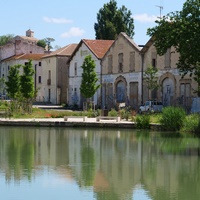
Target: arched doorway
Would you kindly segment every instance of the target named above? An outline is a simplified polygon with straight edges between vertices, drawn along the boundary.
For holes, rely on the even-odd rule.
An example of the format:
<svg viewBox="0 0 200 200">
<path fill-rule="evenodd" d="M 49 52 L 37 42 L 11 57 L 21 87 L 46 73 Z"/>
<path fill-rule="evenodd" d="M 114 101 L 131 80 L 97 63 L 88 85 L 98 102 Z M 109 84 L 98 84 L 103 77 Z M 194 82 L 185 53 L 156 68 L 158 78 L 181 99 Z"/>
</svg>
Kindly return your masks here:
<svg viewBox="0 0 200 200">
<path fill-rule="evenodd" d="M 163 104 L 164 106 L 168 106 L 173 105 L 174 93 L 175 92 L 174 89 L 175 89 L 174 85 L 174 81 L 170 78 L 165 78 L 163 81 L 162 85 L 163 97 Z"/>
<path fill-rule="evenodd" d="M 117 82 L 116 87 L 116 99 L 117 103 L 121 103 L 126 101 L 126 85 L 124 81 L 121 80 Z"/>
</svg>

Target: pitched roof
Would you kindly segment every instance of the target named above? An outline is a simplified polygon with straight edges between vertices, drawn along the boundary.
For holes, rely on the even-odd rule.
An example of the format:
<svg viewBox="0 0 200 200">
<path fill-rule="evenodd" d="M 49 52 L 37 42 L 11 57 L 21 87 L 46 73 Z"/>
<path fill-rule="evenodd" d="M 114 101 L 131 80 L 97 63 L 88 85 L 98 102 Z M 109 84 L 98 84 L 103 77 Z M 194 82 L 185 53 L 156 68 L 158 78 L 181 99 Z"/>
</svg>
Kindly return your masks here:
<svg viewBox="0 0 200 200">
<path fill-rule="evenodd" d="M 28 54 L 24 53 L 26 54 L 15 55 L 10 57 L 3 60 L 2 61 L 18 60 L 31 60 L 29 59 L 36 60 L 41 60 L 41 58 L 46 54 Z"/>
<path fill-rule="evenodd" d="M 71 55 L 77 46 L 77 44 L 70 44 L 66 46 L 50 53 L 50 54 L 43 56 L 43 58 L 57 56 L 71 56 Z"/>
<path fill-rule="evenodd" d="M 151 37 L 143 47 L 141 51 L 141 53 L 146 53 L 150 47 L 151 46 L 153 45 L 154 41 L 154 37 Z"/>
<path fill-rule="evenodd" d="M 133 40 L 133 39 L 128 36 L 125 32 L 121 32 L 118 37 L 121 35 L 126 38 L 129 42 L 130 44 L 131 42 L 131 45 L 135 47 L 139 52 L 141 49 Z"/>
<path fill-rule="evenodd" d="M 91 51 L 98 59 L 102 59 L 105 54 L 113 43 L 115 41 L 113 40 L 93 40 L 83 39 L 82 41 Z"/>
<path fill-rule="evenodd" d="M 129 37 L 126 33 L 122 32 L 117 36 L 117 37 L 113 43 L 110 47 L 110 49 L 112 45 L 113 46 L 115 42 L 119 39 L 120 36 L 123 36 L 131 45 L 132 46 L 138 50 L 139 51 L 141 51 L 141 48 L 134 42 L 132 38 Z M 108 50 L 103 57 L 107 57 L 106 56 L 109 52 Z"/>
</svg>

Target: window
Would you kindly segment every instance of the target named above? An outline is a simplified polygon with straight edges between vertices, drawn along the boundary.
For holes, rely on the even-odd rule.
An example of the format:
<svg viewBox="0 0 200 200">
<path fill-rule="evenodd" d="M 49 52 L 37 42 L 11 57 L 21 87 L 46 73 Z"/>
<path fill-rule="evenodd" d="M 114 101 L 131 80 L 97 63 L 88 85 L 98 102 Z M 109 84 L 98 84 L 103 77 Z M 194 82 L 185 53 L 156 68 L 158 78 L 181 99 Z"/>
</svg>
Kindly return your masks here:
<svg viewBox="0 0 200 200">
<path fill-rule="evenodd" d="M 38 76 L 38 83 L 41 83 L 41 76 Z"/>
<path fill-rule="evenodd" d="M 130 67 L 130 71 L 135 71 L 135 52 L 130 52 L 130 65 L 129 63 Z"/>
<path fill-rule="evenodd" d="M 51 79 L 51 70 L 49 70 L 48 73 L 48 78 Z"/>
<path fill-rule="evenodd" d="M 74 76 L 77 76 L 77 62 L 75 62 L 74 65 Z"/>
<path fill-rule="evenodd" d="M 42 65 L 40 61 L 39 64 L 40 67 Z"/>
<path fill-rule="evenodd" d="M 8 72 L 10 68 L 10 67 L 9 65 L 8 68 Z"/>
<path fill-rule="evenodd" d="M 180 91 L 181 93 L 180 94 L 182 98 L 183 96 L 186 97 L 190 97 L 191 90 L 191 86 L 190 83 L 182 83 L 180 86 Z"/>
<path fill-rule="evenodd" d="M 152 65 L 155 69 L 156 67 L 156 59 L 152 59 Z"/>
<path fill-rule="evenodd" d="M 113 60 L 112 59 L 112 55 L 109 55 L 108 58 L 108 73 L 112 73 L 112 64 Z"/>
<path fill-rule="evenodd" d="M 152 52 L 151 59 L 152 57 L 152 63 L 151 63 L 154 68 L 156 68 L 156 55 L 157 57 L 156 52 Z"/>
<path fill-rule="evenodd" d="M 118 68 L 119 72 L 123 72 L 123 53 L 119 53 L 121 54 L 118 54 L 118 59 L 119 67 Z"/>
</svg>

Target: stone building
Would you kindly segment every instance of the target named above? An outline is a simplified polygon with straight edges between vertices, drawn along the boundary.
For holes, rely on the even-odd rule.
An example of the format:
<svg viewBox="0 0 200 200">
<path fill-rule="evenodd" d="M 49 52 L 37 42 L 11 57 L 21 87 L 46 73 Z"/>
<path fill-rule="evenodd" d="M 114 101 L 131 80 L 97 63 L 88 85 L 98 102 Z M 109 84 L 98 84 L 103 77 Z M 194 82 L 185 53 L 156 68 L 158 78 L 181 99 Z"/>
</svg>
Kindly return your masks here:
<svg viewBox="0 0 200 200">
<path fill-rule="evenodd" d="M 95 61 L 96 68 L 95 70 L 97 74 L 99 81 L 97 84 L 100 84 L 101 74 L 101 60 L 110 47 L 114 41 L 112 40 L 92 40 L 82 39 L 79 43 L 68 62 L 69 66 L 69 86 L 68 91 L 69 97 L 68 101 L 69 105 L 76 105 L 79 107 L 83 107 L 83 102 L 85 102 L 85 98 L 81 95 L 80 90 L 81 83 L 82 79 L 82 71 L 83 71 L 81 67 L 83 63 L 85 58 L 87 55 L 91 55 L 93 60 Z M 98 89 L 94 96 L 94 97 L 90 100 L 94 102 L 94 104 L 100 106 L 101 104 L 101 89 Z"/>
<path fill-rule="evenodd" d="M 184 107 L 189 110 L 191 105 L 192 98 L 196 96 L 194 92 L 195 88 L 197 88 L 197 84 L 192 77 L 188 74 L 186 76 L 182 77 L 179 70 L 176 65 L 179 59 L 179 55 L 173 47 L 169 48 L 166 53 L 162 56 L 158 56 L 152 37 L 141 50 L 142 62 L 141 69 L 143 73 L 147 68 L 150 65 L 158 69 L 158 80 L 160 87 L 152 94 L 154 99 L 158 99 L 158 100 L 163 102 L 164 106 L 175 105 L 185 106 Z M 143 102 L 149 98 L 148 94 L 148 90 L 144 81 L 142 81 L 143 88 L 142 96 Z"/>
<path fill-rule="evenodd" d="M 117 106 L 121 103 L 125 103 L 127 107 L 130 106 L 136 110 L 141 102 L 142 91 L 141 86 L 141 60 L 140 49 L 138 45 L 134 43 L 134 41 L 124 33 L 120 33 L 115 41 L 106 53 L 101 62 L 102 66 L 102 70 L 101 72 L 102 76 L 101 80 L 102 86 L 102 107 L 108 107 L 108 109 L 113 108 Z"/>
<path fill-rule="evenodd" d="M 68 79 L 69 75 L 67 63 L 68 60 L 77 46 L 77 44 L 70 44 L 47 55 L 43 56 L 42 61 L 43 70 L 42 85 L 42 90 L 44 95 L 42 101 L 47 102 L 54 104 L 67 104 L 68 94 L 67 87 L 68 89 Z"/>
</svg>

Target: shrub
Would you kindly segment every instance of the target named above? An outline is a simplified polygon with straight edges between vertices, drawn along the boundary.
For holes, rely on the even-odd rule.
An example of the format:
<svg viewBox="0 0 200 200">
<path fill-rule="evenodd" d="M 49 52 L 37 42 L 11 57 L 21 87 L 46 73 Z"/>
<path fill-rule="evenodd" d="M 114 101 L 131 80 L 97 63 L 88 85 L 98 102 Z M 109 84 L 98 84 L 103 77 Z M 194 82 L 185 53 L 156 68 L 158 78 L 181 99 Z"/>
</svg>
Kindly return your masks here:
<svg viewBox="0 0 200 200">
<path fill-rule="evenodd" d="M 198 114 L 193 114 L 188 116 L 187 116 L 185 121 L 184 122 L 183 126 L 181 130 L 184 132 L 199 134 L 200 130 L 200 115 Z"/>
<path fill-rule="evenodd" d="M 186 113 L 183 108 L 179 107 L 176 107 L 170 106 L 162 109 L 162 114 L 160 120 L 161 125 L 163 126 L 164 130 L 173 131 L 179 131 L 183 124 L 184 120 L 186 116 Z"/>
<path fill-rule="evenodd" d="M 142 115 L 137 115 L 136 118 L 136 124 L 137 128 L 142 129 L 149 129 L 150 127 L 150 116 L 146 114 Z"/>
<path fill-rule="evenodd" d="M 119 116 L 118 115 L 118 112 L 113 108 L 112 107 L 111 111 L 108 112 L 108 116 L 115 117 Z"/>
<path fill-rule="evenodd" d="M 96 117 L 100 115 L 100 111 L 98 110 L 94 110 L 91 108 L 89 109 L 88 109 L 87 113 L 87 117 L 92 118 L 92 117 Z"/>
</svg>

